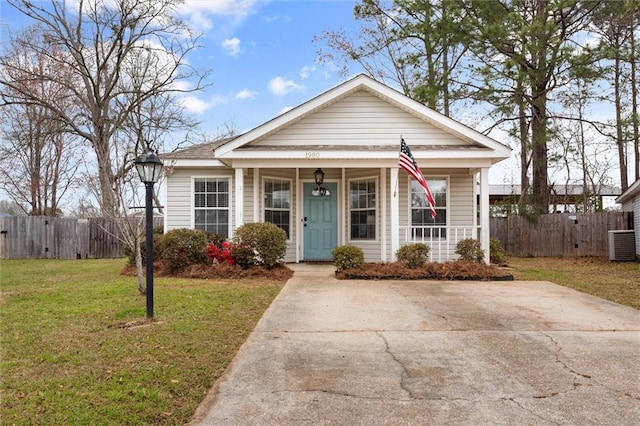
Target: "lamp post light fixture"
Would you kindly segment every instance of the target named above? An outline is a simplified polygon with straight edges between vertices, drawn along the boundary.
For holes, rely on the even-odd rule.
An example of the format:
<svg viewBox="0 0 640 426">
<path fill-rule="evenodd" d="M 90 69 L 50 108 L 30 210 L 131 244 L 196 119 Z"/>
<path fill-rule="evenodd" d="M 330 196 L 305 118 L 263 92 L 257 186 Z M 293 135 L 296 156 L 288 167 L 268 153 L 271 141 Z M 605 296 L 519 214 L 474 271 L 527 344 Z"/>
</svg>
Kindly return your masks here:
<svg viewBox="0 0 640 426">
<path fill-rule="evenodd" d="M 314 178 L 315 182 L 318 187 L 324 182 L 324 177 L 325 173 L 323 172 L 321 168 L 317 168 L 314 172 Z"/>
<path fill-rule="evenodd" d="M 146 213 L 146 307 L 147 318 L 151 319 L 154 315 L 153 273 L 153 184 L 159 181 L 163 167 L 163 163 L 150 147 L 146 151 L 139 155 L 134 162 L 136 168 L 141 180 L 145 185 L 146 195 L 146 201 L 145 205 Z"/>
</svg>

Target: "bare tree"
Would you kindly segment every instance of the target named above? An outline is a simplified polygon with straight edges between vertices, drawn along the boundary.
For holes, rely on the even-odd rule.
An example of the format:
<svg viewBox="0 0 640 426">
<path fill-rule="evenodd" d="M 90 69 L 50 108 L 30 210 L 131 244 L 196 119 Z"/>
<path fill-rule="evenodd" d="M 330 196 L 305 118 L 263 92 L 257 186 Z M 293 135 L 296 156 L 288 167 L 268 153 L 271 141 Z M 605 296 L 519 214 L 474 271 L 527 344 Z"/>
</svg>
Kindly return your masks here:
<svg viewBox="0 0 640 426">
<path fill-rule="evenodd" d="M 21 39 L 25 47 L 37 55 L 43 56 L 71 73 L 73 84 L 61 81 L 48 70 L 26 74 L 21 64 L 4 57 L 0 58 L 0 66 L 3 70 L 0 84 L 12 90 L 12 96 L 1 96 L 4 104 L 30 104 L 46 108 L 52 115 L 69 127 L 71 132 L 87 141 L 95 153 L 98 173 L 100 207 L 104 213 L 115 217 L 123 208 L 114 189 L 115 180 L 123 173 L 114 163 L 115 154 L 126 150 L 113 148 L 118 139 L 113 136 L 125 127 L 131 116 L 144 103 L 153 98 L 170 98 L 179 93 L 201 90 L 206 74 L 191 67 L 185 58 L 197 45 L 197 38 L 184 23 L 175 17 L 175 11 L 182 1 L 176 0 L 78 0 L 76 9 L 67 7 L 67 3 L 52 0 L 50 5 L 23 0 L 6 0 L 9 4 L 29 18 L 43 26 L 48 42 L 63 54 L 54 56 L 40 45 Z M 61 83 L 70 94 L 69 100 L 78 107 L 74 115 L 28 89 L 33 82 Z M 166 117 L 162 130 L 182 124 Z"/>
<path fill-rule="evenodd" d="M 77 186 L 76 173 L 81 163 L 82 149 L 75 136 L 67 132 L 67 126 L 52 115 L 50 110 L 38 104 L 31 103 L 1 104 L 0 109 L 0 186 L 14 202 L 22 206 L 29 215 L 45 215 L 56 216 L 60 214 L 60 203 L 68 192 Z M 23 83 L 27 86 L 20 87 L 20 91 L 27 91 L 52 104 L 69 114 L 74 114 L 75 108 L 68 100 L 69 93 L 65 88 L 65 84 L 60 84 L 50 81 L 30 81 L 30 75 L 46 72 L 56 76 L 57 81 L 63 81 L 69 77 L 66 68 L 57 67 L 49 58 L 61 54 L 43 38 L 42 26 L 31 26 L 21 33 L 20 38 L 49 51 L 49 56 L 35 55 L 20 42 L 15 41 L 8 46 L 6 55 L 13 63 L 20 64 L 23 76 L 16 85 Z M 13 88 L 6 88 L 2 96 L 9 98 L 19 93 Z"/>
</svg>

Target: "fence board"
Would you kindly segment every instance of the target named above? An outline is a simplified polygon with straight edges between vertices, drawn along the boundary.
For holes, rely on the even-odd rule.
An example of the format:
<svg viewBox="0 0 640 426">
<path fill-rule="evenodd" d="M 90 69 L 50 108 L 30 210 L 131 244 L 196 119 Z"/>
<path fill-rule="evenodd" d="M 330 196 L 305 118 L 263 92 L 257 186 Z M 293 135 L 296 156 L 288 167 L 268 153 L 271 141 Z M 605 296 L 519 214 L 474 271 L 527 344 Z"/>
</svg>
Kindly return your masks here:
<svg viewBox="0 0 640 426">
<path fill-rule="evenodd" d="M 47 258 L 65 259 L 88 258 L 114 258 L 123 257 L 123 244 L 119 237 L 118 225 L 112 220 L 103 218 L 75 219 L 47 217 L 0 217 L 0 259 Z M 162 226 L 164 218 L 154 217 L 154 226 Z"/>
<path fill-rule="evenodd" d="M 491 218 L 490 223 L 491 238 L 498 239 L 508 255 L 513 256 L 608 256 L 608 230 L 616 230 L 633 229 L 633 212 L 605 212 L 600 213 L 574 214 L 570 213 L 543 215 L 534 222 L 519 216 L 514 216 Z"/>
</svg>

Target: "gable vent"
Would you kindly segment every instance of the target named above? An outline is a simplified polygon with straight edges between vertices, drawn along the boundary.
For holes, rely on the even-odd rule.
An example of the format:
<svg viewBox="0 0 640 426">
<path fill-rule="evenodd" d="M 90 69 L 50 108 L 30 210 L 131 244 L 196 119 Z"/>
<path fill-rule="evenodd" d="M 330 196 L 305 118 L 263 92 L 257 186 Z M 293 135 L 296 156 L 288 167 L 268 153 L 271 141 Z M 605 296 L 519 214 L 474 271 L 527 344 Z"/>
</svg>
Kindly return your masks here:
<svg viewBox="0 0 640 426">
<path fill-rule="evenodd" d="M 608 239 L 609 257 L 610 261 L 636 261 L 635 248 L 635 237 L 634 230 L 613 230 L 608 232 Z"/>
</svg>

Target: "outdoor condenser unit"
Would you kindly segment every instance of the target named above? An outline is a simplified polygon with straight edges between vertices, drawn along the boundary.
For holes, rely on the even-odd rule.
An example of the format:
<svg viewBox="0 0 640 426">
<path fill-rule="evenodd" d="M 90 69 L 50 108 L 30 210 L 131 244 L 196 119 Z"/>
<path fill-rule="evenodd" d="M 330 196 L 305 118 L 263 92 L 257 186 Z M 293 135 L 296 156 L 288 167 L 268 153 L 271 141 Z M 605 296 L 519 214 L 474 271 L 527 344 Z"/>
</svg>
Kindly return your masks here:
<svg viewBox="0 0 640 426">
<path fill-rule="evenodd" d="M 634 230 L 612 230 L 608 232 L 608 239 L 609 257 L 610 261 L 636 261 L 635 246 L 635 235 Z"/>
</svg>

